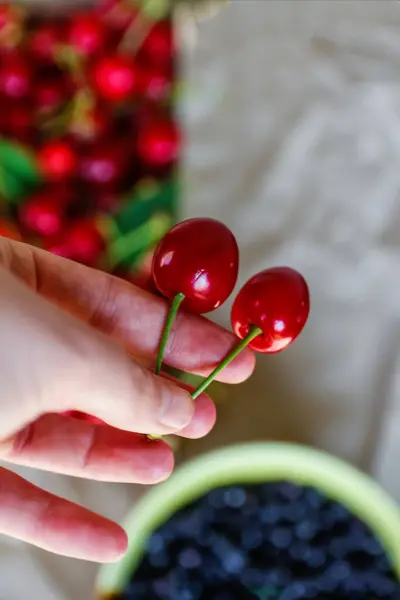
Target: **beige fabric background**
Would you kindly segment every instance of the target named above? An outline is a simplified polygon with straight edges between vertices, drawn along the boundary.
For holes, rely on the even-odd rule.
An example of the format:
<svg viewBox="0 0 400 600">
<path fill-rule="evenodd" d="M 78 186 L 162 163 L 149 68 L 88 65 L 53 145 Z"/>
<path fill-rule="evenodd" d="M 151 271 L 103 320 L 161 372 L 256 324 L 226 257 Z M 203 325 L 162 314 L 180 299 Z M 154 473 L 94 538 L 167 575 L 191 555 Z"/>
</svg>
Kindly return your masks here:
<svg viewBox="0 0 400 600">
<path fill-rule="evenodd" d="M 311 286 L 312 317 L 300 341 L 284 354 L 259 360 L 255 375 L 247 384 L 229 389 L 229 400 L 220 405 L 218 426 L 206 441 L 185 444 L 184 453 L 187 457 L 211 447 L 246 438 L 296 440 L 324 448 L 371 471 L 399 501 L 400 495 L 400 247 L 400 3 L 388 0 L 308 0 L 233 0 L 230 7 L 202 25 L 196 51 L 183 57 L 189 84 L 182 112 L 187 127 L 188 143 L 185 161 L 185 215 L 209 215 L 224 220 L 236 232 L 242 252 L 241 282 L 264 266 L 287 263 L 303 271 Z M 56 557 L 12 541 L 0 539 L 0 600 L 88 600 L 97 566 Z M 111 486 L 29 472 L 28 477 L 47 488 L 119 520 L 141 491 L 134 486 Z M 215 316 L 221 322 L 227 322 L 228 306 Z"/>
</svg>

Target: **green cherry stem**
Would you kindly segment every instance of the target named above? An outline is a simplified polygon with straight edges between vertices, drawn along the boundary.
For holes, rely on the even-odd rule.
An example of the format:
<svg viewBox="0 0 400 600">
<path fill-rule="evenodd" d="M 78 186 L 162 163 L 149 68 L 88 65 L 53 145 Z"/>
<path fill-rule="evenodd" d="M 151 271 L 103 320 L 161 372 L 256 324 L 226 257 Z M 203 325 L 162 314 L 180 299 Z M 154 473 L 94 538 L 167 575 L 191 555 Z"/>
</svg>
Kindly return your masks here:
<svg viewBox="0 0 400 600">
<path fill-rule="evenodd" d="M 220 372 L 234 360 L 249 344 L 252 340 L 263 333 L 263 332 L 260 328 L 252 325 L 249 332 L 240 342 L 230 353 L 226 358 L 222 360 L 210 375 L 205 379 L 201 383 L 192 394 L 192 398 L 195 399 L 202 393 L 206 390 Z"/>
<path fill-rule="evenodd" d="M 161 370 L 163 358 L 168 339 L 173 323 L 175 319 L 180 306 L 182 302 L 185 298 L 184 294 L 178 293 L 174 298 L 171 305 L 170 309 L 163 331 L 158 351 L 154 373 L 159 374 Z"/>
<path fill-rule="evenodd" d="M 254 339 L 263 332 L 259 327 L 252 325 L 249 332 L 229 354 L 226 358 L 222 360 L 214 370 L 191 394 L 194 400 L 203 393 L 214 380 L 218 374 L 236 358 L 250 343 Z M 162 360 L 162 352 L 160 352 L 163 347 L 165 348 L 166 343 L 171 326 L 180 304 L 184 298 L 184 294 L 178 294 L 174 299 L 166 324 L 163 334 L 156 366 L 161 366 Z M 158 440 L 163 437 L 149 434 L 146 436 L 150 440 Z"/>
</svg>

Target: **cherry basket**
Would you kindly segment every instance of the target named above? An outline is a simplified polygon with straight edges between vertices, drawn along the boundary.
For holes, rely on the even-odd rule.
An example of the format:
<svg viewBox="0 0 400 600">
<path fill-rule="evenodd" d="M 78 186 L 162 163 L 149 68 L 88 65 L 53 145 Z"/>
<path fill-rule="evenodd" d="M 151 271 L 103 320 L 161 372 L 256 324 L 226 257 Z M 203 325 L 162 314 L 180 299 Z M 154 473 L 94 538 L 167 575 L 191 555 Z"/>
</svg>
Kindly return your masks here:
<svg viewBox="0 0 400 600">
<path fill-rule="evenodd" d="M 167 3 L 163 10 L 149 11 L 143 0 L 103 0 L 94 6 L 56 13 L 49 7 L 34 14 L 21 5 L 0 3 L 0 235 L 25 241 L 64 257 L 132 279 L 144 268 L 151 249 L 173 224 L 179 201 L 177 168 L 180 150 L 180 133 L 174 110 L 177 87 L 177 54 L 172 15 Z"/>
</svg>

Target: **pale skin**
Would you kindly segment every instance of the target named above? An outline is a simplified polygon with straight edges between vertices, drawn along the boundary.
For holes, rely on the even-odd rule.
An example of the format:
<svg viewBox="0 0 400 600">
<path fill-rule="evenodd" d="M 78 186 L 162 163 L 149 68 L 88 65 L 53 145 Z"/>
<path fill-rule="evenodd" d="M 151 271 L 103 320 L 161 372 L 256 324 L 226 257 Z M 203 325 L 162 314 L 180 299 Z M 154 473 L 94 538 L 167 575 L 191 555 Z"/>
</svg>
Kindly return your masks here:
<svg viewBox="0 0 400 600">
<path fill-rule="evenodd" d="M 27 245 L 0 238 L 0 461 L 101 481 L 152 484 L 160 482 L 171 474 L 174 464 L 173 452 L 164 441 L 149 441 L 144 434 L 176 434 L 188 438 L 201 438 L 212 429 L 216 419 L 215 405 L 205 393 L 193 403 L 189 393 L 175 381 L 154 375 L 151 371 L 168 305 L 166 301 L 121 280 L 51 255 Z M 0 533 L 28 542 L 55 553 L 98 562 L 111 562 L 119 559 L 127 549 L 127 536 L 120 526 L 86 509 L 42 490 L 8 470 L 0 467 Z M 233 335 L 202 317 L 182 313 L 177 318 L 165 355 L 165 362 L 171 366 L 193 373 L 207 375 L 235 344 Z M 239 383 L 249 377 L 254 367 L 254 354 L 246 350 L 219 375 L 222 382 Z M 99 426 L 60 415 L 65 410 L 77 410 L 91 414 L 106 422 L 108 426 Z"/>
</svg>

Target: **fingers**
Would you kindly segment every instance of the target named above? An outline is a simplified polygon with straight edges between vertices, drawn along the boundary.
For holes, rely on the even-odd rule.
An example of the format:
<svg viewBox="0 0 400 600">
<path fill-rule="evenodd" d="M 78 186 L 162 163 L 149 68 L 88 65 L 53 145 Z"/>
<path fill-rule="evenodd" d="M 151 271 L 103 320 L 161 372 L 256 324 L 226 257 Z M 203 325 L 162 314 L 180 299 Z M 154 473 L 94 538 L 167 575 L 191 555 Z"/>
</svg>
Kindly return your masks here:
<svg viewBox="0 0 400 600">
<path fill-rule="evenodd" d="M 84 421 L 53 414 L 43 416 L 8 441 L 0 444 L 0 457 L 9 462 L 68 475 L 101 481 L 148 484 L 154 484 L 164 480 L 171 474 L 174 464 L 173 454 L 169 446 L 163 441 L 149 441 L 145 436 L 118 430 L 107 426 L 98 426 Z"/>
<path fill-rule="evenodd" d="M 6 438 L 18 431 L 24 423 L 29 423 L 42 414 L 77 410 L 93 415 L 117 428 L 139 433 L 153 433 L 159 435 L 173 433 L 188 425 L 194 414 L 194 403 L 189 393 L 171 381 L 155 375 L 131 359 L 122 348 L 103 335 L 45 301 L 8 274 L 0 269 L 0 286 L 4 287 L 0 298 L 0 325 L 3 343 L 0 347 L 0 361 L 2 365 L 2 418 L 0 422 L 0 439 Z"/>
<path fill-rule="evenodd" d="M 17 275 L 44 296 L 103 332 L 114 337 L 131 353 L 141 358 L 154 360 L 168 308 L 166 301 L 117 278 L 49 254 L 21 243 L 2 240 L 0 244 L 0 260 Z M 192 373 L 208 375 L 237 342 L 235 336 L 204 318 L 182 312 L 176 320 L 166 349 L 165 362 L 171 366 Z M 252 350 L 246 349 L 219 375 L 219 380 L 231 383 L 238 383 L 248 378 L 254 369 L 255 359 Z"/>
<path fill-rule="evenodd" d="M 0 533 L 16 538 L 57 554 L 103 563 L 117 561 L 125 554 L 127 547 L 127 536 L 120 526 L 86 509 L 40 489 L 13 473 L 0 468 Z"/>
<path fill-rule="evenodd" d="M 180 437 L 196 439 L 206 436 L 211 431 L 215 424 L 216 420 L 216 408 L 214 403 L 207 394 L 203 393 L 195 401 L 195 409 L 194 414 L 189 424 L 177 433 Z M 194 387 L 184 382 L 179 382 L 179 385 L 190 393 L 194 390 Z M 164 373 L 163 377 L 172 381 L 176 381 L 174 378 Z"/>
</svg>

